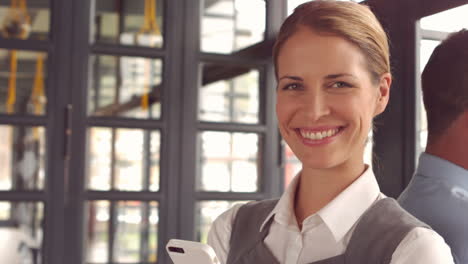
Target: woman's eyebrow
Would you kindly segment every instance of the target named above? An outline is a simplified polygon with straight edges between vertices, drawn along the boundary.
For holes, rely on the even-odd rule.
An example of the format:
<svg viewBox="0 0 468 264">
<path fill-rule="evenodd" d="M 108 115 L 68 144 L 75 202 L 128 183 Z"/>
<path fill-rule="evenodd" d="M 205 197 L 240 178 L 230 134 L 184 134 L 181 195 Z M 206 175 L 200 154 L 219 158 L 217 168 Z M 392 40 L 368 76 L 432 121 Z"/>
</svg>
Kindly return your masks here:
<svg viewBox="0 0 468 264">
<path fill-rule="evenodd" d="M 325 76 L 325 79 L 335 79 L 341 77 L 348 77 L 357 78 L 354 75 L 346 73 L 340 73 L 336 74 L 332 74 Z"/>
<path fill-rule="evenodd" d="M 286 79 L 291 79 L 297 81 L 303 81 L 303 79 L 302 78 L 297 76 L 292 76 L 286 75 L 281 77 L 280 76 L 279 80 Z"/>
</svg>

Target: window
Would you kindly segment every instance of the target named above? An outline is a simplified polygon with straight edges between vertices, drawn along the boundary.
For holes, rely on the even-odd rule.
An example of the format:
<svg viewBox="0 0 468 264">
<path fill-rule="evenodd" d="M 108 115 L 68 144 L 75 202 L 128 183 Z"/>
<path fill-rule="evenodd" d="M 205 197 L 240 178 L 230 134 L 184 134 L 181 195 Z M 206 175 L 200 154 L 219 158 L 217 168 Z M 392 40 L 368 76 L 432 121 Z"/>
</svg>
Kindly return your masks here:
<svg viewBox="0 0 468 264">
<path fill-rule="evenodd" d="M 163 247 L 170 237 L 206 241 L 209 226 L 220 213 L 237 203 L 266 198 L 279 193 L 279 173 L 274 143 L 277 138 L 271 102 L 275 91 L 267 87 L 273 80 L 271 65 L 266 56 L 257 54 L 257 49 L 270 48 L 264 39 L 276 29 L 266 26 L 275 18 L 266 11 L 275 8 L 263 0 L 211 0 L 181 1 L 147 0 L 129 1 L 98 0 L 89 2 L 89 10 L 76 17 L 77 21 L 92 21 L 78 27 L 83 31 L 77 31 L 75 47 L 80 56 L 72 67 L 78 72 L 72 100 L 75 128 L 72 132 L 71 181 L 80 188 L 71 190 L 74 211 L 84 225 L 84 233 L 76 232 L 75 245 L 84 247 L 81 263 L 169 263 Z"/>
<path fill-rule="evenodd" d="M 58 205 L 50 200 L 54 195 L 49 183 L 53 176 L 49 161 L 52 145 L 49 138 L 52 121 L 48 108 L 55 104 L 49 97 L 54 89 L 50 84 L 48 76 L 51 70 L 48 66 L 51 53 L 49 49 L 51 45 L 50 36 L 51 5 L 48 0 L 28 4 L 24 1 L 5 1 L 0 4 L 1 25 L 0 30 L 0 215 L 0 255 L 4 263 L 43 263 L 45 250 L 44 245 L 51 242 L 50 236 L 46 236 L 47 228 L 52 219 L 50 209 Z"/>
<path fill-rule="evenodd" d="M 83 190 L 76 210 L 83 210 L 85 229 L 82 239 L 85 254 L 83 263 L 156 263 L 159 259 L 165 234 L 161 234 L 160 220 L 167 211 L 166 207 L 161 208 L 161 200 L 165 198 L 161 184 L 161 150 L 167 144 L 162 140 L 166 134 L 167 120 L 163 109 L 167 109 L 168 100 L 165 93 L 170 87 L 170 81 L 166 81 L 167 75 L 165 60 L 168 52 L 165 46 L 166 1 L 162 0 L 115 1 L 111 0 L 90 1 L 90 14 L 95 15 L 88 26 L 91 33 L 89 48 L 82 51 L 85 57 L 80 61 L 89 68 L 82 76 L 89 82 L 83 82 L 79 88 L 87 92 L 75 101 L 84 115 L 82 121 L 86 126 L 84 136 L 75 138 L 84 142 L 84 170 L 76 173 L 76 177 L 83 177 Z M 80 156 L 75 156 L 78 161 Z"/>
<path fill-rule="evenodd" d="M 182 174 L 188 186 L 182 190 L 195 197 L 195 201 L 189 202 L 186 208 L 196 215 L 187 215 L 194 227 L 187 230 L 186 236 L 193 237 L 202 242 L 206 242 L 209 228 L 216 217 L 235 204 L 264 198 L 279 194 L 279 168 L 275 153 L 277 153 L 277 129 L 275 124 L 273 99 L 275 94 L 272 64 L 266 60 L 271 55 L 258 52 L 266 45 L 265 38 L 274 30 L 269 25 L 274 21 L 281 21 L 282 17 L 274 17 L 266 11 L 274 9 L 268 5 L 278 5 L 274 1 L 254 0 L 203 0 L 195 10 L 202 10 L 198 17 L 194 17 L 200 25 L 200 33 L 192 43 L 198 50 L 187 71 L 199 73 L 191 76 L 198 84 L 195 91 L 187 94 L 184 104 L 191 105 L 194 114 L 185 122 L 184 136 L 186 144 L 194 147 L 196 151 L 187 153 L 184 163 L 193 164 L 193 169 L 189 164 Z"/>
</svg>

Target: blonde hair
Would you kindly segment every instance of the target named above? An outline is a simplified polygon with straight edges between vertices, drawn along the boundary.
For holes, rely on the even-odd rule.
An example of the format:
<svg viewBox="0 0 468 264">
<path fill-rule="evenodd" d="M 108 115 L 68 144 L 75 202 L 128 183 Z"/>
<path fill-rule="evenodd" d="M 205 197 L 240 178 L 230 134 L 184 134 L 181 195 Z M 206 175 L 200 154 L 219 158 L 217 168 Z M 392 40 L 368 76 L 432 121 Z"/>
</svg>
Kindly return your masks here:
<svg viewBox="0 0 468 264">
<path fill-rule="evenodd" d="M 342 37 L 357 46 L 365 56 L 368 70 L 373 80 L 377 82 L 382 74 L 391 72 L 390 65 L 390 57 L 389 46 L 387 36 L 381 25 L 369 7 L 352 2 L 346 2 L 326 0 L 316 0 L 298 6 L 290 16 L 286 19 L 282 25 L 273 50 L 273 56 L 276 70 L 278 54 L 285 42 L 297 31 L 300 26 L 304 26 L 318 33 L 330 34 Z"/>
</svg>

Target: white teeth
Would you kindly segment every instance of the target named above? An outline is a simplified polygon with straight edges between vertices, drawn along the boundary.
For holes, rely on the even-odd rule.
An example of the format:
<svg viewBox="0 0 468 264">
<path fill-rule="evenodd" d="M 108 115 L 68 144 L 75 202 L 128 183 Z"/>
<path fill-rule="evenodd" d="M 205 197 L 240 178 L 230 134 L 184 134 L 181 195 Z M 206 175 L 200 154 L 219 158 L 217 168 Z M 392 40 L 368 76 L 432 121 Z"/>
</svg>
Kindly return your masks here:
<svg viewBox="0 0 468 264">
<path fill-rule="evenodd" d="M 312 139 L 316 139 L 316 134 L 311 132 L 309 132 L 308 134 L 307 132 L 308 138 Z"/>
<path fill-rule="evenodd" d="M 329 137 L 333 136 L 338 133 L 339 129 L 332 129 L 328 130 L 319 132 L 301 131 L 300 131 L 302 136 L 305 138 L 313 140 L 320 140 Z"/>
</svg>

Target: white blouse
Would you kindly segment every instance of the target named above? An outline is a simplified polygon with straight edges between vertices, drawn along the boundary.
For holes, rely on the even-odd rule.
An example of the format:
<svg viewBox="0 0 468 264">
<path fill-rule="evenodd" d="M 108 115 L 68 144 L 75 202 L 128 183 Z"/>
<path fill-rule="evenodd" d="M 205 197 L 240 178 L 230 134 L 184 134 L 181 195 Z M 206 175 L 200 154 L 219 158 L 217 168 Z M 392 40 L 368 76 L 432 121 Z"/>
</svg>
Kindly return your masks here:
<svg viewBox="0 0 468 264">
<path fill-rule="evenodd" d="M 339 255 L 345 252 L 357 222 L 361 215 L 377 201 L 386 197 L 381 192 L 372 170 L 368 168 L 362 175 L 328 204 L 316 213 L 308 217 L 303 221 L 302 230 L 299 229 L 296 219 L 293 206 L 296 188 L 298 184 L 300 176 L 296 177 L 288 187 L 271 213 L 265 220 L 259 231 L 260 232 L 265 224 L 270 218 L 274 217 L 269 233 L 265 239 L 264 243 L 280 263 L 288 263 L 306 264 Z M 450 249 L 441 236 L 434 231 L 426 228 L 418 227 L 409 232 L 396 249 L 392 256 L 391 264 L 454 264 Z M 221 262 L 226 263 L 229 247 L 231 228 L 237 212 L 241 205 L 236 205 L 217 218 L 213 224 L 208 237 L 208 244 L 212 246 Z"/>
</svg>

